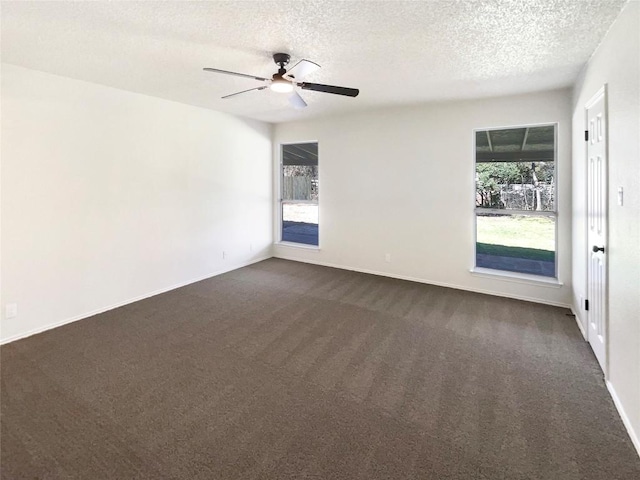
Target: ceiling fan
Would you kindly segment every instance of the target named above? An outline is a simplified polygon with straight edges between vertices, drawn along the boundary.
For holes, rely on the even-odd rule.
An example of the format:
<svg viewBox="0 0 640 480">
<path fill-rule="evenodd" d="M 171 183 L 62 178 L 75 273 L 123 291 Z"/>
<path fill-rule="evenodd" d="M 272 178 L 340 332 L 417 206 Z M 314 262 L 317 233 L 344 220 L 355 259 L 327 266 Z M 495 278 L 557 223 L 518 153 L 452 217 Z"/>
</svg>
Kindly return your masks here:
<svg viewBox="0 0 640 480">
<path fill-rule="evenodd" d="M 209 72 L 220 73 L 248 78 L 264 82 L 264 85 L 234 93 L 221 97 L 224 99 L 252 91 L 257 90 L 263 90 L 269 87 L 273 92 L 284 93 L 290 93 L 289 98 L 290 103 L 296 108 L 305 108 L 307 104 L 297 91 L 295 87 L 305 90 L 309 90 L 340 95 L 352 97 L 356 97 L 359 93 L 359 89 L 313 83 L 301 82 L 302 78 L 320 68 L 319 64 L 306 60 L 301 60 L 288 71 L 284 68 L 290 62 L 290 55 L 285 53 L 277 53 L 272 56 L 274 61 L 279 67 L 278 71 L 270 79 L 257 76 L 211 68 L 202 69 Z"/>
</svg>

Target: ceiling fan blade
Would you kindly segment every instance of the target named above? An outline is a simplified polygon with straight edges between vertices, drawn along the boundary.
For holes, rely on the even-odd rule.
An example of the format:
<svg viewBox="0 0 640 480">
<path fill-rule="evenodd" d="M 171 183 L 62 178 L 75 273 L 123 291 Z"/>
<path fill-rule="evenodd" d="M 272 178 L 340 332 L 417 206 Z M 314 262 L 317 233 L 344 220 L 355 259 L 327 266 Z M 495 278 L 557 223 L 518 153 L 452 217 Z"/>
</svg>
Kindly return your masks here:
<svg viewBox="0 0 640 480">
<path fill-rule="evenodd" d="M 261 77 L 245 74 L 234 72 L 223 70 L 212 68 L 203 68 L 204 71 L 212 72 L 217 73 L 221 73 L 236 76 L 248 78 L 261 81 L 267 81 L 268 79 Z"/>
<path fill-rule="evenodd" d="M 336 86 L 313 83 L 298 83 L 297 85 L 303 89 L 328 93 L 352 97 L 356 97 L 359 93 L 358 89 Z"/>
<path fill-rule="evenodd" d="M 262 90 L 267 88 L 267 86 L 261 86 L 259 87 L 258 87 L 242 91 L 231 94 L 221 97 L 223 99 L 229 98 L 237 95 L 251 91 L 258 90 Z"/>
<path fill-rule="evenodd" d="M 320 68 L 320 65 L 310 61 L 302 59 L 285 74 L 283 76 L 284 78 L 300 80 L 304 77 Z"/>
<path fill-rule="evenodd" d="M 307 104 L 304 100 L 298 93 L 299 92 L 293 91 L 289 97 L 289 101 L 292 106 L 297 109 L 301 109 L 306 107 L 308 105 Z"/>
</svg>

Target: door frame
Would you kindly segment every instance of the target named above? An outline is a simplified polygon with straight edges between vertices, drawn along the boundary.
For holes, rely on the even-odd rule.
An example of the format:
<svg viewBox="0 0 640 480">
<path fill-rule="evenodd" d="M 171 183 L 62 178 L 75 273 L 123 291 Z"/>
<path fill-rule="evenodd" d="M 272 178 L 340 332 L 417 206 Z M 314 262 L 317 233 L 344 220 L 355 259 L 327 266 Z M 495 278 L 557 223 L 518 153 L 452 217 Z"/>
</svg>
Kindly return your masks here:
<svg viewBox="0 0 640 480">
<path fill-rule="evenodd" d="M 605 151 L 607 160 L 605 170 L 605 199 L 606 203 L 605 214 L 605 223 L 606 227 L 605 240 L 606 256 L 609 252 L 609 128 L 608 105 L 608 84 L 604 83 L 591 97 L 586 103 L 584 107 L 584 127 L 585 131 L 589 131 L 589 124 L 588 111 L 601 97 L 603 98 L 605 122 Z M 586 168 L 585 171 L 585 209 L 586 213 L 585 218 L 584 232 L 585 238 L 585 283 L 585 297 L 588 301 L 590 275 L 589 274 L 589 265 L 591 261 L 591 248 L 589 244 L 589 212 L 588 208 L 589 202 L 589 149 L 588 142 L 585 140 L 584 160 Z M 602 368 L 605 380 L 609 378 L 609 265 L 609 259 L 607 256 L 605 267 L 606 282 L 604 295 L 605 299 L 605 304 L 604 311 L 605 319 L 604 366 L 600 365 Z M 586 322 L 585 329 L 587 342 L 592 343 L 589 341 L 590 333 L 590 315 L 593 310 L 585 311 L 586 317 Z"/>
</svg>

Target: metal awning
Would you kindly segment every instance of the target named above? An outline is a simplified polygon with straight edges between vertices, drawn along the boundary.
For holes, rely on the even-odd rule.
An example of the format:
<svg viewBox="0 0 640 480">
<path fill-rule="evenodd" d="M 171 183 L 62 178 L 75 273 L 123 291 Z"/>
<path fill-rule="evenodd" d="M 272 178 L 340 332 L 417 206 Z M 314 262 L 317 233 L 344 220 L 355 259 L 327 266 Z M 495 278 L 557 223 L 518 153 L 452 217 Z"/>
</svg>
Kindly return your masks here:
<svg viewBox="0 0 640 480">
<path fill-rule="evenodd" d="M 476 162 L 512 162 L 535 161 L 555 161 L 555 125 L 544 125 L 546 126 L 487 130 L 476 130 Z"/>
<path fill-rule="evenodd" d="M 312 143 L 289 144 L 282 146 L 282 159 L 283 165 L 293 165 L 316 166 L 318 165 L 318 144 L 314 142 Z"/>
</svg>

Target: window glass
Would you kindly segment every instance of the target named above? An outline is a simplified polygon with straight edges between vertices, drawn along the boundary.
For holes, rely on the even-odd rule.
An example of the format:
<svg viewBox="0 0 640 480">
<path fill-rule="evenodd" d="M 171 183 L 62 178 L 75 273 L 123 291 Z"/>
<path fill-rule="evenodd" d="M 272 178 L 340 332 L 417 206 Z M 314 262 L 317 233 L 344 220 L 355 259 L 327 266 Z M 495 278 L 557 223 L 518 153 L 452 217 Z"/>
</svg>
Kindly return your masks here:
<svg viewBox="0 0 640 480">
<path fill-rule="evenodd" d="M 282 145 L 281 190 L 281 241 L 312 245 L 319 246 L 319 225 L 318 202 L 319 197 L 318 144 L 313 143 Z"/>
<path fill-rule="evenodd" d="M 475 134 L 476 170 L 475 175 L 476 237 L 476 267 L 552 277 L 556 277 L 557 268 L 556 247 L 556 197 L 555 162 L 556 130 L 555 125 L 546 125 L 490 130 L 478 130 Z"/>
<path fill-rule="evenodd" d="M 283 165 L 283 171 L 282 186 L 283 200 L 318 200 L 318 166 L 294 165 Z"/>
<path fill-rule="evenodd" d="M 303 203 L 305 204 L 291 203 L 287 202 L 282 204 L 282 240 L 289 242 L 300 243 L 310 245 L 318 245 L 318 205 Z"/>
<path fill-rule="evenodd" d="M 551 277 L 555 277 L 555 265 L 556 253 L 555 239 L 556 221 L 554 217 L 542 216 L 502 215 L 483 213 L 477 213 L 477 224 L 476 265 L 479 267 Z"/>
<path fill-rule="evenodd" d="M 545 162 L 490 162 L 478 163 L 476 167 L 476 207 L 482 208 L 535 211 L 555 211 L 555 186 L 554 181 L 555 163 L 551 161 Z"/>
</svg>

